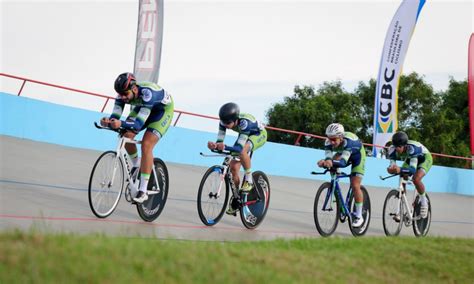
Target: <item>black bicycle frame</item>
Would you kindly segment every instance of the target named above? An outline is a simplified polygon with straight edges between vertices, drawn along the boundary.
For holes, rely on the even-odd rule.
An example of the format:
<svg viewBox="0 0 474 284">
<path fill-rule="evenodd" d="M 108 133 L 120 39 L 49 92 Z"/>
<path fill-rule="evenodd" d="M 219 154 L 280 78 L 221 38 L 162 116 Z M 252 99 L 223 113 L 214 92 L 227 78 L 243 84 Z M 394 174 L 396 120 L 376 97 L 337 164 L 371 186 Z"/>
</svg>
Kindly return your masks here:
<svg viewBox="0 0 474 284">
<path fill-rule="evenodd" d="M 257 199 L 251 201 L 247 201 L 246 195 L 244 199 L 240 193 L 239 195 L 238 188 L 236 188 L 240 185 L 235 185 L 231 175 L 230 164 L 232 158 L 228 157 L 223 161 L 222 166 L 226 167 L 226 170 L 225 177 L 228 181 L 231 186 L 232 194 L 236 199 L 240 201 L 241 206 L 246 206 L 254 204 L 258 202 L 262 199 L 258 190 L 254 189 L 257 195 Z M 251 153 L 250 151 L 250 158 L 251 158 L 253 154 L 253 150 Z M 245 174 L 242 181 L 242 184 L 245 180 Z"/>
</svg>

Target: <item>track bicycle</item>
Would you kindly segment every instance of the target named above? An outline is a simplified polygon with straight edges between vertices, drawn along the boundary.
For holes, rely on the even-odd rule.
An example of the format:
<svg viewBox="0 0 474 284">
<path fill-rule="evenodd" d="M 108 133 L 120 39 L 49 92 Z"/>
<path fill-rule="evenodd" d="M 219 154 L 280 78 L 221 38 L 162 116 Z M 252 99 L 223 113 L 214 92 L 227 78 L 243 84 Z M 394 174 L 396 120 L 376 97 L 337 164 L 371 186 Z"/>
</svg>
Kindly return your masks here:
<svg viewBox="0 0 474 284">
<path fill-rule="evenodd" d="M 131 160 L 125 148 L 125 144 L 129 143 L 136 144 L 141 144 L 141 141 L 134 140 L 123 136 L 128 130 L 122 128 L 114 129 L 107 127 L 100 126 L 95 122 L 96 128 L 101 129 L 110 130 L 118 133 L 118 143 L 115 151 L 107 151 L 100 155 L 93 167 L 90 177 L 88 190 L 89 204 L 94 215 L 100 218 L 106 218 L 115 210 L 118 204 L 125 186 L 125 200 L 136 205 L 139 216 L 145 221 L 150 222 L 155 220 L 161 213 L 165 205 L 167 198 L 169 186 L 168 171 L 164 162 L 158 158 L 154 158 L 152 170 L 147 190 L 148 200 L 140 204 L 134 202 L 132 198 L 138 193 L 138 189 L 140 168 L 133 168 Z"/>
<path fill-rule="evenodd" d="M 348 174 L 341 172 L 339 168 L 326 168 L 325 172 L 310 172 L 314 175 L 325 175 L 328 171 L 331 176 L 331 181 L 323 183 L 319 188 L 316 194 L 315 198 L 313 211 L 315 224 L 317 229 L 321 236 L 326 237 L 331 236 L 336 229 L 339 221 L 343 224 L 347 219 L 351 233 L 355 236 L 363 236 L 367 231 L 370 223 L 371 213 L 371 207 L 369 194 L 364 186 L 360 186 L 363 193 L 363 203 L 362 214 L 364 221 L 360 227 L 352 227 L 352 220 L 353 217 L 350 208 L 355 209 L 355 202 L 352 187 L 349 187 L 345 200 L 343 197 L 341 188 L 339 184 L 339 179 L 344 178 L 350 178 Z"/>
<path fill-rule="evenodd" d="M 416 189 L 414 193 L 411 205 L 407 198 L 406 185 L 414 185 L 410 177 L 405 177 L 399 174 L 395 174 L 385 177 L 380 176 L 380 179 L 385 180 L 399 175 L 399 185 L 398 189 L 392 189 L 386 196 L 383 208 L 383 225 L 386 236 L 398 236 L 404 223 L 406 227 L 413 226 L 414 235 L 418 237 L 426 236 L 429 230 L 431 222 L 431 203 L 428 194 L 425 193 L 428 203 L 428 214 L 426 218 L 421 218 L 420 214 L 421 206 L 419 199 L 420 198 Z"/>
<path fill-rule="evenodd" d="M 238 208 L 243 225 L 249 229 L 255 229 L 264 219 L 268 209 L 270 197 L 270 184 L 266 174 L 261 171 L 256 171 L 252 173 L 254 185 L 250 192 L 246 193 L 239 192 L 239 186 L 234 184 L 230 167 L 230 162 L 239 158 L 228 151 L 219 151 L 213 150 L 215 155 L 200 154 L 205 157 L 224 157 L 223 165 L 215 165 L 209 168 L 205 173 L 201 181 L 198 192 L 197 201 L 197 207 L 200 219 L 207 226 L 212 226 L 218 223 L 224 215 L 229 199 L 229 194 L 233 195 L 233 207 Z M 245 180 L 245 176 L 243 177 L 242 184 Z"/>
</svg>

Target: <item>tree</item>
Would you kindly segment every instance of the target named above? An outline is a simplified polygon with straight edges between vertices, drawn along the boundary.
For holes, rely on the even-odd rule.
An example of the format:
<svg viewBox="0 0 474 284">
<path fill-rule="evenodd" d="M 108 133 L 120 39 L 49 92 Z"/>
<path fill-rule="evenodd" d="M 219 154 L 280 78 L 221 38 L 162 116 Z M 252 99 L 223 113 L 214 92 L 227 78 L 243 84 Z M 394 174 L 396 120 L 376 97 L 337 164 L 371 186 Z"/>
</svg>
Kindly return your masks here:
<svg viewBox="0 0 474 284">
<path fill-rule="evenodd" d="M 354 132 L 357 132 L 363 129 L 360 114 L 361 103 L 360 99 L 344 90 L 340 81 L 334 82 L 324 82 L 316 92 L 313 86 L 295 86 L 293 97 L 285 97 L 283 103 L 274 104 L 266 114 L 268 123 L 272 126 L 309 133 L 324 135 L 325 129 L 330 123 L 337 122 L 341 123 L 348 129 Z M 279 132 L 269 131 L 269 141 L 289 144 L 293 144 L 297 136 Z M 321 148 L 324 142 L 320 139 L 303 139 L 300 146 L 316 147 Z M 358 111 L 351 111 L 355 108 Z"/>
<path fill-rule="evenodd" d="M 469 129 L 467 95 L 467 81 L 456 81 L 451 79 L 448 89 L 443 92 L 434 92 L 432 86 L 425 82 L 423 77 L 414 72 L 410 74 L 401 76 L 398 93 L 398 117 L 399 125 L 398 129 L 406 131 L 411 139 L 421 142 L 432 152 L 463 156 L 469 156 Z M 293 96 L 284 98 L 284 102 L 275 104 L 266 112 L 267 120 L 271 126 L 310 133 L 323 136 L 327 125 L 334 122 L 342 123 L 348 131 L 354 132 L 363 142 L 372 143 L 373 127 L 373 116 L 376 82 L 372 78 L 368 83 L 360 82 L 354 92 L 350 93 L 343 89 L 341 81 L 325 82 L 316 90 L 313 86 L 295 86 Z M 279 132 L 269 131 L 269 141 L 294 145 L 297 135 Z M 464 161 L 453 159 L 435 158 L 435 163 L 450 166 L 465 166 L 469 164 Z M 322 148 L 324 142 L 319 139 L 303 139 L 300 146 Z"/>
<path fill-rule="evenodd" d="M 424 113 L 421 124 L 423 126 L 418 133 L 411 134 L 416 136 L 433 152 L 467 157 L 470 153 L 469 149 L 470 141 L 467 85 L 467 80 L 463 81 L 456 81 L 451 79 L 447 90 L 439 93 L 440 102 L 438 107 Z M 470 167 L 470 163 L 463 160 L 456 159 L 435 157 L 435 163 L 451 166 L 466 167 Z"/>
</svg>

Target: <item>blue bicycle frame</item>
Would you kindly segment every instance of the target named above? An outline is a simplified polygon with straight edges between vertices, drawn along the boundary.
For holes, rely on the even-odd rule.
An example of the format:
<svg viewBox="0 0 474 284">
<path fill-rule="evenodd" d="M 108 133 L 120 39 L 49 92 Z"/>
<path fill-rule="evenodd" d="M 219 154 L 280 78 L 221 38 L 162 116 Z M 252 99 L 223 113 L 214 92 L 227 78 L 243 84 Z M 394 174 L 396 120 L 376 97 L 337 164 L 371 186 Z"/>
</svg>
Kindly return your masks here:
<svg viewBox="0 0 474 284">
<path fill-rule="evenodd" d="M 347 216 L 350 216 L 350 211 L 348 207 L 349 202 L 352 195 L 352 187 L 350 187 L 346 197 L 345 202 L 342 202 L 344 199 L 342 195 L 341 189 L 339 185 L 339 179 L 344 178 L 350 178 L 350 175 L 343 173 L 339 173 L 331 170 L 331 190 L 327 192 L 327 193 L 323 207 L 323 211 L 328 211 L 332 210 L 331 206 L 332 206 L 334 194 L 332 193 L 336 193 L 341 206 L 341 213 Z M 330 170 L 326 170 L 325 173 Z"/>
</svg>

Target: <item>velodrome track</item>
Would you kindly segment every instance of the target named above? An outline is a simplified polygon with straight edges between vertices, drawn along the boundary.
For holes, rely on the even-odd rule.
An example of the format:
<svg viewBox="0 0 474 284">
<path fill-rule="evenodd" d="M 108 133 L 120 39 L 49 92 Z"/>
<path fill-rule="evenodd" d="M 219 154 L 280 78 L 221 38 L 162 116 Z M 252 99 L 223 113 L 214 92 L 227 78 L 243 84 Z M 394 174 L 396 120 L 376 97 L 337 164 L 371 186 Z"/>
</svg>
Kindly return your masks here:
<svg viewBox="0 0 474 284">
<path fill-rule="evenodd" d="M 0 230 L 34 230 L 42 232 L 60 232 L 80 234 L 101 234 L 117 236 L 213 241 L 250 241 L 280 238 L 308 238 L 319 237 L 314 224 L 312 212 L 315 193 L 321 182 L 309 179 L 305 180 L 275 176 L 269 176 L 272 190 L 269 210 L 263 223 L 255 230 L 248 230 L 243 227 L 239 218 L 225 215 L 219 224 L 213 227 L 207 227 L 202 224 L 197 214 L 196 203 L 197 187 L 206 168 L 187 165 L 168 163 L 170 182 L 170 190 L 167 203 L 161 216 L 152 223 L 142 222 L 135 208 L 122 198 L 115 212 L 106 219 L 98 219 L 91 213 L 88 202 L 87 187 L 91 168 L 101 152 L 67 147 L 0 135 Z M 474 238 L 474 197 L 450 194 L 430 193 L 433 210 L 433 217 L 429 235 L 434 236 L 465 237 Z M 384 236 L 381 217 L 384 198 L 389 189 L 368 187 L 371 199 L 373 216 L 367 236 Z M 346 223 L 338 225 L 335 236 L 352 236 Z M 401 235 L 413 236 L 412 228 L 403 227 Z"/>
</svg>

